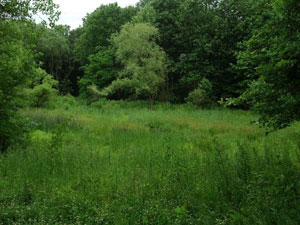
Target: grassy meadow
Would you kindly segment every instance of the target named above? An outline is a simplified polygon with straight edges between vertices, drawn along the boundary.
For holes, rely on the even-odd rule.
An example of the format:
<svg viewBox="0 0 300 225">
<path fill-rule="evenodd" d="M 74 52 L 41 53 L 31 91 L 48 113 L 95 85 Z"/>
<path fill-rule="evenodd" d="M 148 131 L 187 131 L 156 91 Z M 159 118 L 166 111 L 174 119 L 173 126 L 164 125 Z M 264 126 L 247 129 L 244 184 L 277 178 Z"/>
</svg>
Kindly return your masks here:
<svg viewBox="0 0 300 225">
<path fill-rule="evenodd" d="M 55 109 L 28 109 L 21 112 L 31 122 L 32 128 L 25 146 L 16 146 L 4 155 L 0 156 L 0 224 L 72 224 L 163 225 L 192 224 L 201 225 L 250 224 L 266 224 L 279 225 L 300 224 L 300 145 L 299 124 L 295 124 L 289 128 L 266 135 L 264 130 L 251 122 L 257 118 L 255 114 L 246 111 L 222 109 L 202 110 L 183 105 L 158 104 L 153 111 L 149 110 L 147 102 L 113 102 L 100 101 L 88 106 L 83 105 L 72 99 L 65 98 Z"/>
</svg>

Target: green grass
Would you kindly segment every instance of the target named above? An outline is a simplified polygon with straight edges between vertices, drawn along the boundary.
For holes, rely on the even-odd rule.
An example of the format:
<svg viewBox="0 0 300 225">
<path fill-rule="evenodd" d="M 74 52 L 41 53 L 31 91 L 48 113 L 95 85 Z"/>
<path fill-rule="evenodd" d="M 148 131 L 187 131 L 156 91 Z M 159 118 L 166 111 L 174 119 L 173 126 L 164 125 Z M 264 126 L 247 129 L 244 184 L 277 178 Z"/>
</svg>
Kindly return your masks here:
<svg viewBox="0 0 300 225">
<path fill-rule="evenodd" d="M 16 148 L 0 157 L 0 224 L 129 224 L 168 224 L 172 225 L 181 224 L 281 224 L 300 224 L 300 174 L 299 125 L 295 124 L 289 128 L 266 136 L 263 130 L 250 122 L 256 120 L 256 115 L 246 111 L 221 109 L 211 110 L 197 110 L 185 105 L 158 104 L 153 112 L 149 110 L 147 103 L 107 102 L 93 103 L 93 107 L 74 104 L 66 107 L 62 104 L 56 110 L 28 109 L 22 113 L 31 120 L 36 127 L 30 135 L 29 146 L 25 149 Z"/>
</svg>

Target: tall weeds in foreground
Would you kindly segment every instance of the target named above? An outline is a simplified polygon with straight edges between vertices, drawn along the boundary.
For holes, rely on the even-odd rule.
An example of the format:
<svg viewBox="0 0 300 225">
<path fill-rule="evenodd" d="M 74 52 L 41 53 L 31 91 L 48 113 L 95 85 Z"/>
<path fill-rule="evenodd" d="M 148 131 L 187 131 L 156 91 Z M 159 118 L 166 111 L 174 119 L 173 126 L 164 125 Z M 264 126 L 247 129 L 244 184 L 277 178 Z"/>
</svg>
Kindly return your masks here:
<svg viewBox="0 0 300 225">
<path fill-rule="evenodd" d="M 34 131 L 31 136 L 31 145 L 26 149 L 17 149 L 0 158 L 0 223 L 5 224 L 168 224 L 279 224 L 300 224 L 300 217 L 298 213 L 300 209 L 300 169 L 298 137 L 292 129 L 264 136 L 263 132 L 241 120 L 237 122 L 239 118 L 247 118 L 248 114 L 225 111 L 195 111 L 179 109 L 168 110 L 160 109 L 153 112 L 143 108 L 128 108 L 116 110 L 103 107 L 101 112 L 90 108 L 73 108 L 67 112 L 61 109 L 50 111 L 30 111 L 25 114 L 33 119 L 38 125 L 39 130 Z M 72 122 L 68 119 L 53 119 L 56 118 L 72 118 Z"/>
</svg>

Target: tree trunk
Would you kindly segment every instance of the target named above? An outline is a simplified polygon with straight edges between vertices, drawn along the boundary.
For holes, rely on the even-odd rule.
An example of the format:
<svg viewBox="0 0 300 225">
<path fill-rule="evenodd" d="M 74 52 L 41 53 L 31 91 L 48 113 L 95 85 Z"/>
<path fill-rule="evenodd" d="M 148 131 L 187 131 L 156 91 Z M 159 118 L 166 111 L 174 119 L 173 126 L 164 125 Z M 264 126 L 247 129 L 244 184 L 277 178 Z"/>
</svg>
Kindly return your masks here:
<svg viewBox="0 0 300 225">
<path fill-rule="evenodd" d="M 150 104 L 150 109 L 153 110 L 154 106 L 154 98 L 150 97 L 149 96 Z"/>
</svg>

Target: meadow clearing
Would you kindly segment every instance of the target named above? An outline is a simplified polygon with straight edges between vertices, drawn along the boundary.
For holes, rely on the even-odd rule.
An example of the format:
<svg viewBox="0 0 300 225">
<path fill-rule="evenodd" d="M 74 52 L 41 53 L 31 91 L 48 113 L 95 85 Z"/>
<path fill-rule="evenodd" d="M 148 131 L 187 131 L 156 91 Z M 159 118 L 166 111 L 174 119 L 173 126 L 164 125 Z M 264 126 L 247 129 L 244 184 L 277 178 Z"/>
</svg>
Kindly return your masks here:
<svg viewBox="0 0 300 225">
<path fill-rule="evenodd" d="M 194 108 L 188 105 L 157 104 L 152 112 L 146 102 L 128 102 L 100 101 L 89 106 L 81 105 L 75 99 L 66 99 L 54 109 L 28 109 L 21 112 L 32 123 L 32 129 L 25 147 L 17 146 L 0 157 L 0 224 L 116 224 L 120 225 L 147 224 L 195 224 L 199 225 L 226 224 L 286 224 L 300 224 L 300 145 L 299 124 L 294 124 L 289 128 L 266 135 L 264 130 L 251 122 L 257 118 L 254 113 L 240 110 L 219 109 L 203 110 Z"/>
</svg>

